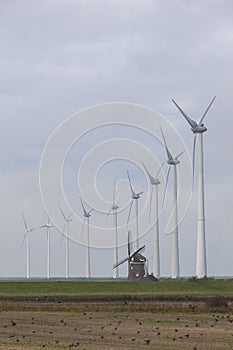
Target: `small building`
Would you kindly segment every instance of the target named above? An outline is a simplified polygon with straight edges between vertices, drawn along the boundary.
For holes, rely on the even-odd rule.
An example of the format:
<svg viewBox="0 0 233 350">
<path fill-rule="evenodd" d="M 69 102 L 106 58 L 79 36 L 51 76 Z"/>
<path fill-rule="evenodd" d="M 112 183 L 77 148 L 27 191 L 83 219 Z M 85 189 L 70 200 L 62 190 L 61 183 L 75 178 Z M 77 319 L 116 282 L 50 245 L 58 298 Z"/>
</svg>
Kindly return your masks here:
<svg viewBox="0 0 233 350">
<path fill-rule="evenodd" d="M 129 273 L 128 277 L 129 281 L 142 282 L 148 281 L 148 282 L 152 281 L 154 282 L 159 280 L 152 275 L 154 274 L 148 274 L 147 264 L 147 260 L 146 257 L 139 253 L 134 254 L 129 261 Z"/>
</svg>

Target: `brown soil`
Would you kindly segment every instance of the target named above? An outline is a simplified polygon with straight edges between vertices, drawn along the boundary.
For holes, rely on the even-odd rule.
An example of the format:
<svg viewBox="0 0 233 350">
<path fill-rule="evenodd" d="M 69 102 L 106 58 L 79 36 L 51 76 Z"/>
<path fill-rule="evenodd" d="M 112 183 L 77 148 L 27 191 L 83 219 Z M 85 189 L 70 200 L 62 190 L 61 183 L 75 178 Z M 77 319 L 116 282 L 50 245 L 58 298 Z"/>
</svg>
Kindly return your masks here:
<svg viewBox="0 0 233 350">
<path fill-rule="evenodd" d="M 109 303 L 87 304 L 62 304 L 5 302 L 0 304 L 0 349 L 58 349 L 115 350 L 146 349 L 161 350 L 172 349 L 176 350 L 187 349 L 216 350 L 233 349 L 233 316 L 231 307 L 225 310 L 208 310 L 203 305 L 171 304 L 158 305 L 154 304 L 113 304 Z"/>
</svg>

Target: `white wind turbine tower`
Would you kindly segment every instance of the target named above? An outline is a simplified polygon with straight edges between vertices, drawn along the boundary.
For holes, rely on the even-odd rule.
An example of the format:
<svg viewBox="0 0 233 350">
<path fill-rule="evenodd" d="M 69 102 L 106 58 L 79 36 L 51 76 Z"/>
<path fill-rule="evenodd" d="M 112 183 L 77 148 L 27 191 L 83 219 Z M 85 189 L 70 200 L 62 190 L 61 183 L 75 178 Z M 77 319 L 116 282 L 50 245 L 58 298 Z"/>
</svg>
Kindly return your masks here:
<svg viewBox="0 0 233 350">
<path fill-rule="evenodd" d="M 53 226 L 52 226 L 49 215 L 48 218 L 47 223 L 39 227 L 42 228 L 46 228 L 47 230 L 47 277 L 49 280 L 50 276 L 50 231 Z"/>
<path fill-rule="evenodd" d="M 197 242 L 196 265 L 196 274 L 197 278 L 203 278 L 207 276 L 206 246 L 205 231 L 205 212 L 204 189 L 204 173 L 203 150 L 203 133 L 208 130 L 203 123 L 205 117 L 216 97 L 216 95 L 211 101 L 209 105 L 204 113 L 198 122 L 195 121 L 188 116 L 179 106 L 172 98 L 173 102 L 182 114 L 191 127 L 191 129 L 194 135 L 193 146 L 193 182 L 194 180 L 194 173 L 195 153 L 197 133 L 199 135 L 198 150 L 198 207 L 197 230 Z"/>
<path fill-rule="evenodd" d="M 91 209 L 90 211 L 87 211 L 85 208 L 82 200 L 80 196 L 80 200 L 83 210 L 84 220 L 83 224 L 82 231 L 83 232 L 86 221 L 87 223 L 87 238 L 86 255 L 86 278 L 90 278 L 91 277 L 90 262 L 90 234 L 89 225 L 89 221 L 91 214 L 91 212 L 95 209 Z"/>
<path fill-rule="evenodd" d="M 173 204 L 174 216 L 173 214 L 174 222 L 173 221 L 174 228 L 172 234 L 172 248 L 171 269 L 171 276 L 174 280 L 174 278 L 179 278 L 180 276 L 179 254 L 178 228 L 178 216 L 177 195 L 177 166 L 180 162 L 178 158 L 185 152 L 183 151 L 175 157 L 173 157 L 168 149 L 164 135 L 161 127 L 160 127 L 168 159 L 167 158 L 167 162 L 169 166 L 166 179 L 165 193 L 166 195 L 166 191 L 168 183 L 171 167 L 173 167 Z"/>
<path fill-rule="evenodd" d="M 129 221 L 131 212 L 134 200 L 135 202 L 135 209 L 136 227 L 136 249 L 139 249 L 139 230 L 138 213 L 138 201 L 140 198 L 141 194 L 145 193 L 142 191 L 138 193 L 135 192 L 131 182 L 130 176 L 128 171 L 127 169 L 127 174 L 130 186 L 131 192 L 132 201 L 131 202 L 128 216 L 127 223 L 128 225 Z"/>
<path fill-rule="evenodd" d="M 36 228 L 30 227 L 28 226 L 24 215 L 23 214 L 23 219 L 25 228 L 25 232 L 23 238 L 23 240 L 21 246 L 23 245 L 25 238 L 26 240 L 26 276 L 28 280 L 30 277 L 30 233 Z"/>
<path fill-rule="evenodd" d="M 60 207 L 59 208 L 65 222 L 64 230 L 63 231 L 63 235 L 65 235 L 66 243 L 66 273 L 65 277 L 68 278 L 69 278 L 69 245 L 68 228 L 69 222 L 73 221 L 72 220 L 71 218 L 73 214 L 73 212 L 71 212 L 67 217 L 64 213 Z"/>
<path fill-rule="evenodd" d="M 153 272 L 155 277 L 159 278 L 160 276 L 160 258 L 159 239 L 159 208 L 158 210 L 159 204 L 159 199 L 158 186 L 160 183 L 160 179 L 159 181 L 158 176 L 162 168 L 163 164 L 160 167 L 158 171 L 155 176 L 152 176 L 151 174 L 144 163 L 143 161 L 142 163 L 143 165 L 147 174 L 151 185 L 150 206 L 149 214 L 149 218 L 150 220 L 151 212 L 153 195 L 153 191 L 155 187 L 155 221 L 154 242 L 154 247 Z"/>
<path fill-rule="evenodd" d="M 113 220 L 115 227 L 115 231 L 114 254 L 113 265 L 117 267 L 113 268 L 113 278 L 117 278 L 119 277 L 118 258 L 118 211 L 119 207 L 116 203 L 116 185 L 114 181 L 113 194 L 113 200 L 112 205 L 109 212 L 108 211 L 107 217 L 112 211 L 113 215 Z"/>
</svg>

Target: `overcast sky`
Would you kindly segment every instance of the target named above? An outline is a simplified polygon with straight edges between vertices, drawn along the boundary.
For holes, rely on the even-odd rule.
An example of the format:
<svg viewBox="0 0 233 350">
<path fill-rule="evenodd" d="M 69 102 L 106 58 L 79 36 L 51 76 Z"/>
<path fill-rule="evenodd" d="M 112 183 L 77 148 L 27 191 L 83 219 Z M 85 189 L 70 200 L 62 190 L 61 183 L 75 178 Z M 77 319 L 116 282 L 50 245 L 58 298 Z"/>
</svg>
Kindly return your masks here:
<svg viewBox="0 0 233 350">
<path fill-rule="evenodd" d="M 0 69 L 0 95 L 1 117 L 0 140 L 1 146 L 0 181 L 1 197 L 0 276 L 24 276 L 26 269 L 26 246 L 21 244 L 24 232 L 22 213 L 26 215 L 29 225 L 37 227 L 46 222 L 46 213 L 41 199 L 39 183 L 39 170 L 42 153 L 51 134 L 72 115 L 90 106 L 111 102 L 123 102 L 145 106 L 155 111 L 174 126 L 174 135 L 181 134 L 183 141 L 179 141 L 171 137 L 168 143 L 175 152 L 179 153 L 182 142 L 187 148 L 185 157 L 187 161 L 192 151 L 192 136 L 190 128 L 171 102 L 171 98 L 175 99 L 191 117 L 198 120 L 214 95 L 218 96 L 205 120 L 208 131 L 205 136 L 206 226 L 208 275 L 233 276 L 233 207 L 232 203 L 233 193 L 232 134 L 233 126 L 232 107 L 233 73 L 232 65 L 233 55 L 233 5 L 231 0 L 210 0 L 198 1 L 166 0 L 125 1 L 117 0 L 83 1 L 79 0 L 13 1 L 0 0 L 0 38 L 1 42 Z M 100 128 L 74 144 L 64 163 L 63 186 L 71 207 L 80 218 L 82 214 L 78 198 L 77 173 L 82 170 L 82 188 L 90 188 L 88 167 L 95 159 L 97 168 L 102 167 L 96 179 L 97 190 L 106 205 L 103 210 L 100 204 L 91 224 L 99 226 L 106 218 L 97 211 L 106 210 L 111 204 L 112 183 L 114 176 L 118 182 L 119 199 L 126 208 L 130 201 L 130 195 L 126 178 L 126 168 L 130 169 L 136 189 L 148 191 L 145 175 L 135 162 L 141 163 L 141 155 L 135 143 L 139 143 L 152 153 L 157 149 L 154 173 L 165 158 L 161 145 L 153 137 L 133 127 L 120 126 L 108 128 Z M 196 187 L 189 208 L 179 228 L 181 275 L 195 275 L 196 229 Z M 46 233 L 38 229 L 31 234 L 31 276 L 46 276 Z M 99 249 L 108 244 L 95 242 L 92 251 L 92 272 L 94 276 L 112 276 L 113 249 Z M 51 240 L 51 275 L 65 276 L 65 246 L 58 231 L 53 228 Z M 132 140 L 113 158 L 122 158 L 106 167 L 103 154 L 111 149 L 116 150 L 114 143 L 110 147 L 100 148 L 98 157 L 93 156 L 91 161 L 84 163 L 89 151 L 105 141 L 120 138 Z M 165 213 L 161 219 L 161 271 L 163 276 L 170 276 L 171 238 L 166 232 L 167 217 Z M 84 276 L 84 247 L 74 242 L 70 246 L 70 270 L 72 276 Z M 152 231 L 142 238 L 141 242 L 146 244 L 145 254 L 152 265 Z M 51 210 L 57 213 L 59 204 L 66 208 L 53 193 L 54 206 Z M 86 200 L 90 206 L 99 206 L 90 196 Z M 120 249 L 120 258 L 125 257 L 126 249 L 123 245 Z M 147 219 L 143 218 L 140 223 L 142 232 Z M 123 226 L 127 218 L 126 211 L 121 218 Z M 165 164 L 162 182 L 162 189 L 167 169 Z M 57 182 L 58 178 L 48 178 L 51 184 Z M 83 121 L 79 128 L 85 130 L 85 116 Z M 123 266 L 120 274 L 125 275 L 127 268 Z M 75 228 L 80 234 L 82 222 Z M 180 213 L 182 217 L 184 209 L 182 201 Z M 56 225 L 62 225 L 61 217 Z M 123 158 L 129 156 L 131 163 Z M 127 123 L 130 112 L 124 119 Z M 102 116 L 97 114 L 100 124 Z M 123 114 L 118 117 L 124 121 Z M 63 139 L 62 132 L 60 138 L 61 144 Z M 146 202 L 146 195 L 141 203 Z M 182 173 L 182 161 L 180 167 Z"/>
</svg>

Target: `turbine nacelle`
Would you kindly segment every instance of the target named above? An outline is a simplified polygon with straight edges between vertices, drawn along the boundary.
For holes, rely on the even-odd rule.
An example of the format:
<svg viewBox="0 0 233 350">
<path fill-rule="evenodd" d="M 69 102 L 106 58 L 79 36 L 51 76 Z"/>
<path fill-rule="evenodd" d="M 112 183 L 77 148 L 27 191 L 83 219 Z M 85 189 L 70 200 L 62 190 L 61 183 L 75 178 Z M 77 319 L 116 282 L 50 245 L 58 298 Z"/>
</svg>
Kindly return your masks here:
<svg viewBox="0 0 233 350">
<path fill-rule="evenodd" d="M 72 220 L 72 218 L 71 218 L 74 212 L 73 210 L 68 216 L 66 216 L 60 206 L 59 205 L 59 209 L 65 222 L 71 222 Z"/>
<path fill-rule="evenodd" d="M 206 132 L 207 130 L 207 128 L 203 125 L 205 124 L 201 124 L 194 127 L 191 127 L 191 129 L 194 134 Z"/>
<path fill-rule="evenodd" d="M 152 186 L 156 185 L 156 186 L 160 184 L 161 183 L 159 179 L 157 178 L 152 178 L 150 179 L 150 183 Z"/>
<path fill-rule="evenodd" d="M 157 186 L 161 183 L 158 177 L 161 170 L 164 164 L 163 162 L 160 166 L 160 167 L 155 176 L 152 175 L 149 171 L 144 162 L 142 161 L 143 166 L 146 172 L 151 185 L 150 202 L 149 217 L 149 221 L 150 219 L 152 206 L 153 190 L 154 189 L 153 186 Z M 158 191 L 157 192 L 158 194 Z M 157 222 L 157 219 L 156 220 Z"/>
<path fill-rule="evenodd" d="M 25 230 L 27 231 L 25 232 L 31 232 L 36 229 L 34 228 L 29 228 Z"/>
<path fill-rule="evenodd" d="M 191 127 L 192 132 L 196 134 L 198 133 L 202 133 L 206 131 L 207 131 L 207 129 L 204 125 L 203 122 L 205 117 L 213 103 L 216 97 L 216 95 L 211 101 L 201 118 L 197 122 L 188 116 L 176 102 L 173 98 L 172 101 L 177 108 L 181 113 Z"/>
<path fill-rule="evenodd" d="M 72 220 L 72 218 L 67 218 L 69 217 L 65 218 L 66 223 L 67 222 L 71 222 Z"/>
<path fill-rule="evenodd" d="M 40 226 L 40 228 L 50 228 L 54 227 L 50 224 L 47 224 Z"/>
<path fill-rule="evenodd" d="M 83 215 L 85 218 L 89 218 L 91 216 L 91 212 L 95 209 L 91 209 L 91 210 L 87 212 L 87 210 L 85 208 L 82 200 L 80 196 L 80 200 L 82 207 L 83 211 Z"/>
<path fill-rule="evenodd" d="M 183 116 L 187 122 L 191 127 L 191 131 L 192 131 L 194 135 L 193 144 L 193 186 L 194 184 L 194 170 L 195 158 L 195 154 L 196 142 L 197 134 L 201 134 L 207 131 L 207 129 L 203 123 L 204 119 L 206 116 L 210 108 L 215 100 L 216 96 L 214 96 L 207 108 L 202 116 L 197 122 L 188 116 L 176 102 L 173 98 L 172 101 L 177 108 Z"/>
<path fill-rule="evenodd" d="M 181 162 L 177 159 L 185 152 L 183 151 L 180 153 L 175 157 L 173 157 L 167 146 L 167 145 L 164 135 L 163 131 L 160 125 L 161 134 L 164 142 L 164 146 L 167 154 L 167 162 L 169 165 L 169 166 L 173 165 L 174 166 L 179 164 Z"/>
<path fill-rule="evenodd" d="M 135 192 L 132 196 L 132 200 L 133 198 L 135 200 L 136 198 L 136 200 L 140 198 L 141 194 L 143 194 L 143 190 L 142 192 L 136 193 Z"/>
<path fill-rule="evenodd" d="M 23 215 L 23 219 L 25 228 L 25 232 L 32 232 L 32 231 L 36 229 L 33 227 L 29 227 L 26 221 L 24 214 Z"/>
<path fill-rule="evenodd" d="M 142 161 L 143 166 L 148 176 L 150 183 L 152 186 L 155 185 L 159 185 L 161 183 L 159 179 L 158 180 L 158 176 L 164 164 L 165 163 L 162 163 L 156 175 L 154 176 L 153 177 L 147 168 L 144 162 Z"/>
<path fill-rule="evenodd" d="M 181 161 L 176 158 L 174 158 L 172 159 L 167 160 L 167 163 L 170 165 L 174 165 L 172 166 L 177 165 L 180 163 L 180 162 Z"/>
</svg>

